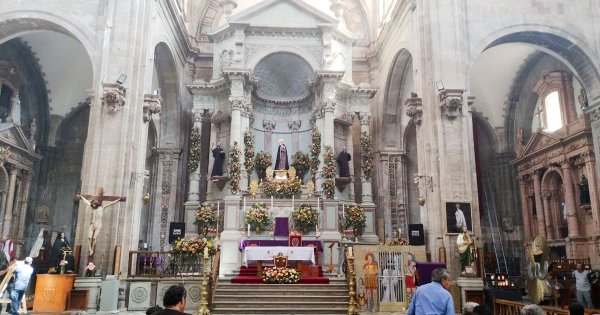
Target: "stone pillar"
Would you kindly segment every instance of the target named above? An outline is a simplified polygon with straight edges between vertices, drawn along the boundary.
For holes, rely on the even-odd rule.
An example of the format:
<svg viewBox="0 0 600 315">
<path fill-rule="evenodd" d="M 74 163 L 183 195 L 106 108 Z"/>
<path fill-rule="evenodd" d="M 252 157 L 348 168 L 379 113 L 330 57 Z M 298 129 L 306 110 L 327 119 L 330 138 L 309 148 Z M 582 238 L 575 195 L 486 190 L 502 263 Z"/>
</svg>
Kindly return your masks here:
<svg viewBox="0 0 600 315">
<path fill-rule="evenodd" d="M 534 234 L 531 224 L 530 212 L 528 208 L 527 183 L 527 178 L 524 176 L 519 177 L 519 181 L 520 195 L 522 212 L 523 222 L 523 231 L 524 235 L 523 240 L 525 242 L 529 242 Z"/>
<path fill-rule="evenodd" d="M 576 206 L 574 188 L 572 178 L 570 160 L 564 160 L 561 164 L 562 169 L 563 173 L 563 182 L 565 190 L 565 199 L 567 208 L 568 216 L 568 237 L 577 237 L 580 235 L 578 225 Z"/>
<path fill-rule="evenodd" d="M 598 188 L 600 184 L 596 175 L 596 165 L 594 155 L 589 151 L 581 155 L 585 164 L 583 171 L 588 181 L 590 197 L 591 209 L 592 218 L 596 229 L 600 230 L 600 202 L 598 194 Z M 600 252 L 600 246 L 599 249 Z"/>
<path fill-rule="evenodd" d="M 19 219 L 19 224 L 17 228 L 17 232 L 16 237 L 19 241 L 24 241 L 24 236 L 26 213 L 27 215 L 28 201 L 29 195 L 31 182 L 33 175 L 31 171 L 23 171 L 22 191 L 22 195 L 20 196 Z M 17 252 L 18 256 L 20 257 L 22 253 L 21 251 L 23 246 L 19 246 L 19 252 Z"/>
<path fill-rule="evenodd" d="M 534 191 L 536 207 L 537 229 L 537 235 L 547 237 L 545 231 L 544 208 L 542 201 L 541 180 L 540 176 L 539 171 L 535 171 L 533 174 Z"/>
<path fill-rule="evenodd" d="M 165 251 L 165 246 L 168 246 L 168 224 L 173 218 L 175 206 L 176 190 L 172 189 L 177 180 L 177 174 L 176 170 L 180 152 L 178 149 L 169 149 L 163 148 L 158 150 L 160 160 L 158 174 L 160 187 L 156 190 L 161 192 L 159 205 L 160 209 L 160 216 L 156 216 L 154 220 L 159 220 L 160 224 L 154 224 L 154 226 L 160 226 L 160 232 L 159 247 L 161 251 Z"/>
<path fill-rule="evenodd" d="M 362 203 L 373 203 L 372 194 L 372 179 L 366 179 L 362 175 Z M 361 135 L 366 132 L 368 136 L 370 132 L 370 126 L 371 112 L 361 112 L 359 115 L 360 119 Z"/>
<path fill-rule="evenodd" d="M 198 204 L 199 202 L 200 175 L 201 171 L 201 166 L 199 161 L 196 170 L 188 170 L 188 179 L 189 183 L 187 199 L 186 203 L 194 203 Z M 197 130 L 201 139 L 202 133 L 202 124 L 203 112 L 196 110 L 192 111 L 193 123 L 192 130 Z M 191 143 L 187 144 L 191 146 Z"/>
<path fill-rule="evenodd" d="M 263 128 L 265 129 L 264 134 L 264 144 L 263 151 L 271 153 L 272 143 L 272 133 L 276 126 L 276 122 L 274 121 L 267 120 L 263 120 Z"/>
<path fill-rule="evenodd" d="M 298 132 L 301 126 L 301 120 L 295 120 L 293 121 L 289 121 L 288 124 L 289 129 L 292 131 L 292 148 L 294 152 L 298 152 L 299 150 L 299 134 Z M 290 158 L 291 160 L 291 155 Z"/>
<path fill-rule="evenodd" d="M 550 240 L 554 239 L 555 235 L 554 236 L 554 231 L 552 225 L 552 221 L 550 207 L 550 200 L 552 196 L 552 192 L 544 190 L 542 193 L 543 211 L 544 220 L 545 224 L 545 234 L 547 239 Z"/>
<path fill-rule="evenodd" d="M 2 230 L 2 236 L 6 236 L 10 234 L 11 228 L 11 224 L 13 216 L 13 210 L 15 191 L 17 176 L 19 169 L 13 166 L 6 166 L 9 171 L 9 180 L 8 195 L 5 214 L 4 218 L 4 222 Z"/>
</svg>

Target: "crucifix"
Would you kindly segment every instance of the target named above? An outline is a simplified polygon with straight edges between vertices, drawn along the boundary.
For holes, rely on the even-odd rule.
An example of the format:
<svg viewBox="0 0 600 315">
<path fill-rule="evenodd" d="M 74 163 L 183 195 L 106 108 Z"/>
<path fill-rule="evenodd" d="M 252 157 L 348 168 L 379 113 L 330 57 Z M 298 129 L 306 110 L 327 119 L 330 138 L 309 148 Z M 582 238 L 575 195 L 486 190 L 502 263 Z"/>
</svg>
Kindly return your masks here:
<svg viewBox="0 0 600 315">
<path fill-rule="evenodd" d="M 88 247 L 89 251 L 88 256 L 93 257 L 96 244 L 96 239 L 102 226 L 102 218 L 104 209 L 114 205 L 118 202 L 125 202 L 127 197 L 113 196 L 104 196 L 104 191 L 101 186 L 97 191 L 96 195 L 85 195 L 77 194 L 76 198 L 84 201 L 85 204 L 92 208 L 92 217 L 88 231 Z M 101 204 L 105 201 L 110 202 L 105 205 Z"/>
<path fill-rule="evenodd" d="M 544 120 L 545 111 L 542 105 L 541 104 L 535 109 L 534 114 L 535 115 L 536 115 L 538 119 L 539 125 L 538 124 L 538 129 L 545 129 L 545 118 Z"/>
</svg>

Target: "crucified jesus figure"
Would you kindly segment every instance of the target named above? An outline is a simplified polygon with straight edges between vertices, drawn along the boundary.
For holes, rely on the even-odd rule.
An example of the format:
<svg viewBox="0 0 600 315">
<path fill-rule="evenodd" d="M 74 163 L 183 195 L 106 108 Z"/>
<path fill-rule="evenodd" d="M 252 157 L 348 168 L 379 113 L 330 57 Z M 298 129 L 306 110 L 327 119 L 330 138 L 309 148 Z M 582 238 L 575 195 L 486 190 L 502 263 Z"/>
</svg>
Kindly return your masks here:
<svg viewBox="0 0 600 315">
<path fill-rule="evenodd" d="M 102 224 L 102 218 L 104 209 L 114 205 L 118 202 L 122 202 L 126 201 L 126 197 L 110 196 L 103 196 L 103 188 L 99 188 L 96 196 L 92 195 L 81 195 L 79 194 L 75 196 L 84 202 L 86 204 L 92 208 L 92 217 L 88 231 L 88 247 L 89 251 L 88 256 L 93 256 L 95 249 L 96 243 L 96 239 L 101 230 Z M 110 201 L 107 205 L 102 205 L 103 201 Z"/>
</svg>

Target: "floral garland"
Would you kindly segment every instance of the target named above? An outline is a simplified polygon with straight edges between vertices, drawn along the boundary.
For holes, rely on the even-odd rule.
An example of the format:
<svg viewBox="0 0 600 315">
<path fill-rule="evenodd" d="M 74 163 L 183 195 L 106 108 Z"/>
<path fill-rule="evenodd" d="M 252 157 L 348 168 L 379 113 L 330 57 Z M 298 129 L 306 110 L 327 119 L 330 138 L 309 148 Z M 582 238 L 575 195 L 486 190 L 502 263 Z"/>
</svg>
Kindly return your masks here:
<svg viewBox="0 0 600 315">
<path fill-rule="evenodd" d="M 244 133 L 244 158 L 245 156 L 244 165 L 248 175 L 249 176 L 251 175 L 254 169 L 254 145 L 255 137 L 252 131 L 250 130 L 249 130 Z"/>
<path fill-rule="evenodd" d="M 262 151 L 261 151 L 256 154 L 254 162 L 255 162 L 255 166 L 258 175 L 261 179 L 265 177 L 265 172 L 268 167 L 271 166 L 272 162 L 272 158 L 270 153 Z"/>
<path fill-rule="evenodd" d="M 310 148 L 310 168 L 314 178 L 317 171 L 318 171 L 320 163 L 320 159 L 319 159 L 321 151 L 321 135 L 318 129 L 314 127 L 311 134 L 311 138 L 312 142 Z"/>
<path fill-rule="evenodd" d="M 296 178 L 294 179 L 290 179 L 286 181 L 279 182 L 268 180 L 262 181 L 261 185 L 263 190 L 264 194 L 269 197 L 280 198 L 289 198 L 301 192 L 301 188 L 302 182 L 300 178 Z"/>
<path fill-rule="evenodd" d="M 362 173 L 364 180 L 368 181 L 371 179 L 373 167 L 373 150 L 371 138 L 366 131 L 362 131 L 360 140 L 361 146 L 361 163 Z"/>
<path fill-rule="evenodd" d="M 267 268 L 263 271 L 262 278 L 263 282 L 267 283 L 284 284 L 293 284 L 299 282 L 300 278 L 300 274 L 297 270 L 290 268 L 274 267 Z"/>
<path fill-rule="evenodd" d="M 228 173 L 230 182 L 229 183 L 231 190 L 232 194 L 237 194 L 240 189 L 241 167 L 241 157 L 240 159 L 241 153 L 237 142 L 234 142 L 233 148 L 231 150 L 229 154 L 228 169 L 229 169 Z"/>
<path fill-rule="evenodd" d="M 248 225 L 248 224 L 255 227 L 267 227 L 271 225 L 271 218 L 267 206 L 263 203 L 254 203 L 248 210 L 245 215 L 245 224 Z"/>
<path fill-rule="evenodd" d="M 198 256 L 202 254 L 205 247 L 208 247 L 208 252 L 211 256 L 215 254 L 217 250 L 214 244 L 205 238 L 193 237 L 185 237 L 183 238 L 178 238 L 175 242 L 173 249 L 175 254 L 193 256 Z"/>
<path fill-rule="evenodd" d="M 305 204 L 301 204 L 298 208 L 294 209 L 291 215 L 294 222 L 294 226 L 301 229 L 313 227 L 317 225 L 318 221 L 318 214 L 315 208 L 309 205 Z"/>
<path fill-rule="evenodd" d="M 334 180 L 335 174 L 335 156 L 333 150 L 331 146 L 324 146 L 324 165 L 322 171 L 322 175 L 323 179 L 322 187 L 324 194 L 326 198 L 331 199 L 334 197 L 334 192 L 335 184 Z"/>
<path fill-rule="evenodd" d="M 311 162 L 310 158 L 308 154 L 300 151 L 299 151 L 292 155 L 292 161 L 291 166 L 293 166 L 296 170 L 300 178 L 302 178 L 305 173 L 309 170 L 311 166 Z"/>
<path fill-rule="evenodd" d="M 188 166 L 188 173 L 194 172 L 198 167 L 200 159 L 201 153 L 201 139 L 200 130 L 197 128 L 193 128 L 190 135 L 189 142 Z"/>
<path fill-rule="evenodd" d="M 345 228 L 361 228 L 366 226 L 366 217 L 364 208 L 357 204 L 352 205 L 352 206 L 345 208 Z"/>
<path fill-rule="evenodd" d="M 198 227 L 203 228 L 209 228 L 213 226 L 216 222 L 215 212 L 214 209 L 214 205 L 205 203 L 203 203 L 197 210 L 195 216 L 195 220 L 194 224 L 198 225 Z"/>
</svg>

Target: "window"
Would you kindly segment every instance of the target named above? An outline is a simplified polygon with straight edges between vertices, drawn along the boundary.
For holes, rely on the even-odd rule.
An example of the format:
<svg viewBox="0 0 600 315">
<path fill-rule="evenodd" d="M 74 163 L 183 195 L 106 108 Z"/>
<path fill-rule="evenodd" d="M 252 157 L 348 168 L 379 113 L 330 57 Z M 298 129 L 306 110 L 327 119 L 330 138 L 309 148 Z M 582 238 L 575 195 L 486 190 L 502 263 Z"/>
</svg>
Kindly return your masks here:
<svg viewBox="0 0 600 315">
<path fill-rule="evenodd" d="M 556 91 L 550 93 L 545 97 L 544 102 L 544 108 L 546 119 L 546 126 L 545 131 L 551 132 L 559 129 L 563 126 L 561 114 L 561 110 L 559 96 L 558 92 Z"/>
</svg>

